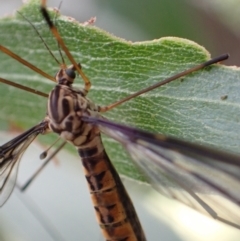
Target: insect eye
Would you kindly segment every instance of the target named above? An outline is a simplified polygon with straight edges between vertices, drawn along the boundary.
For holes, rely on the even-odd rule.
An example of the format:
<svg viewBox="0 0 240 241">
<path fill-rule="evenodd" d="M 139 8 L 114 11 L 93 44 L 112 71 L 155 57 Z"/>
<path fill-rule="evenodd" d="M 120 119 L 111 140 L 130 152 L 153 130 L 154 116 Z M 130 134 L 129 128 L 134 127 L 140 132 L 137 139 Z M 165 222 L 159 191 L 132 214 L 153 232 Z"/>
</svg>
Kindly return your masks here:
<svg viewBox="0 0 240 241">
<path fill-rule="evenodd" d="M 71 79 L 75 79 L 76 75 L 74 70 L 71 68 L 69 68 L 65 70 L 65 72 L 69 78 L 70 77 Z"/>
</svg>

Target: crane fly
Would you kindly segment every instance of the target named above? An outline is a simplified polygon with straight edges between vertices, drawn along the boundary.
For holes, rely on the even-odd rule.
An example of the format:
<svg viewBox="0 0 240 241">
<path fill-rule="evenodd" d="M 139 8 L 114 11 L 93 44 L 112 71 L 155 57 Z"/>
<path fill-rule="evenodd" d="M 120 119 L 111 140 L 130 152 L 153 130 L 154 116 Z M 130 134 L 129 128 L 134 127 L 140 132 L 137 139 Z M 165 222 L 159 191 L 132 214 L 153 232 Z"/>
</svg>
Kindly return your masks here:
<svg viewBox="0 0 240 241">
<path fill-rule="evenodd" d="M 133 98 L 195 71 L 228 58 L 226 54 L 213 59 L 180 73 L 140 91 L 110 105 L 102 107 L 95 104 L 86 97 L 91 87 L 91 83 L 82 70 L 81 65 L 77 63 L 66 46 L 56 27 L 53 23 L 46 9 L 46 1 L 41 0 L 41 12 L 58 44 L 68 58 L 72 65 L 67 67 L 64 61 L 60 64 L 60 69 L 55 77 L 51 76 L 19 57 L 4 46 L 0 46 L 0 50 L 45 77 L 57 83 L 49 95 L 1 78 L 1 82 L 12 85 L 16 87 L 48 98 L 47 114 L 41 122 L 0 147 L 0 205 L 3 205 L 10 195 L 15 185 L 19 161 L 24 152 L 39 134 L 56 133 L 62 138 L 75 146 L 81 159 L 97 218 L 105 240 L 132 241 L 144 241 L 146 238 L 134 207 L 125 189 L 117 172 L 111 162 L 105 150 L 101 140 L 101 132 L 121 143 L 130 154 L 135 163 L 141 168 L 152 184 L 159 192 L 176 199 L 200 211 L 208 214 L 214 218 L 236 228 L 240 228 L 240 213 L 232 210 L 239 207 L 240 195 L 240 157 L 236 155 L 227 153 L 159 134 L 154 134 L 135 128 L 115 123 L 103 117 L 99 113 L 104 113 Z M 84 80 L 84 89 L 77 89 L 72 86 L 77 72 Z M 228 206 L 215 201 L 215 193 L 228 201 Z M 210 193 L 209 198 L 205 197 L 205 193 Z M 204 199 L 197 193 L 203 193 Z"/>
</svg>

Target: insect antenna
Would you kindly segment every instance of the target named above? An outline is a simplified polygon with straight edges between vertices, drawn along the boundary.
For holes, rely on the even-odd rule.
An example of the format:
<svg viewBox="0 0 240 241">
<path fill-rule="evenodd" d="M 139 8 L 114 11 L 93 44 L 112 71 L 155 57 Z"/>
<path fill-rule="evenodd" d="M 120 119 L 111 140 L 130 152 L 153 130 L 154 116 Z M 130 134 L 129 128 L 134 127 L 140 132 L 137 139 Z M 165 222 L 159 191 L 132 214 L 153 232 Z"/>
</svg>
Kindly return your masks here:
<svg viewBox="0 0 240 241">
<path fill-rule="evenodd" d="M 12 52 L 8 49 L 5 47 L 0 45 L 0 50 L 4 53 L 8 55 L 34 71 L 51 80 L 55 82 L 55 79 L 51 76 L 39 69 L 35 66 L 23 59 L 19 56 Z M 17 83 L 1 78 L 0 77 L 0 82 L 23 90 L 40 96 L 47 97 L 48 97 L 48 94 L 42 92 Z M 36 27 L 32 24 L 30 20 L 29 20 L 20 12 L 17 13 L 28 22 L 34 30 L 50 54 L 57 63 L 57 64 L 61 65 L 61 64 L 50 49 L 46 42 L 44 40 L 39 32 Z M 58 50 L 61 57 L 62 63 L 65 64 L 65 62 L 58 42 Z M 58 9 L 60 8 L 62 2 L 61 2 Z M 55 14 L 55 18 L 56 20 L 56 16 Z"/>
<path fill-rule="evenodd" d="M 71 63 L 72 63 L 76 70 L 82 78 L 85 84 L 84 89 L 87 93 L 91 87 L 91 83 L 89 79 L 85 75 L 81 69 L 80 65 L 76 62 L 68 49 L 65 44 L 56 27 L 53 23 L 46 9 L 46 0 L 42 0 L 41 2 L 41 6 L 40 10 L 48 25 L 53 35 L 54 35 L 62 49 L 65 53 Z"/>
<path fill-rule="evenodd" d="M 65 62 L 61 49 L 59 44 L 57 41 L 58 49 L 59 53 L 63 64 L 65 66 L 66 65 Z"/>
<path fill-rule="evenodd" d="M 171 82 L 179 78 L 206 67 L 224 60 L 228 59 L 229 55 L 228 54 L 224 54 L 214 58 L 210 59 L 210 60 L 198 65 L 186 70 L 181 72 L 155 84 L 132 94 L 123 99 L 116 102 L 110 105 L 102 107 L 99 107 L 99 111 L 102 112 L 106 112 L 125 102 L 138 96 L 145 93 L 150 91 L 161 86 Z"/>
<path fill-rule="evenodd" d="M 57 149 L 49 156 L 35 172 L 23 186 L 19 187 L 19 188 L 22 192 L 26 190 L 33 181 L 40 173 L 44 168 L 57 153 L 65 146 L 67 142 L 65 141 L 63 141 Z M 57 140 L 58 142 L 60 138 L 58 138 L 49 148 L 40 155 L 40 159 L 42 159 L 46 157 L 47 155 L 47 153 L 52 146 L 56 144 Z"/>
<path fill-rule="evenodd" d="M 38 36 L 48 51 L 55 61 L 60 65 L 61 65 L 61 64 L 54 55 L 47 44 L 42 37 L 37 29 L 31 22 L 31 21 L 28 20 L 22 13 L 18 12 L 18 14 L 22 16 L 32 27 L 35 31 Z M 60 55 L 62 56 L 61 53 Z"/>
</svg>

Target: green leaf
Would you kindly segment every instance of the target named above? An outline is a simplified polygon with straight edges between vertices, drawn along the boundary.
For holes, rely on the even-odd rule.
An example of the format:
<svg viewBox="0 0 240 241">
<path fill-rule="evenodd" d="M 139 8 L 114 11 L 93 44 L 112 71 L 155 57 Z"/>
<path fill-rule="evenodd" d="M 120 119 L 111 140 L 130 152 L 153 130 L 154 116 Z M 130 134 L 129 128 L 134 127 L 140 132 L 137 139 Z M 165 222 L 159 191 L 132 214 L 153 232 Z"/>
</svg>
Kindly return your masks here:
<svg viewBox="0 0 240 241">
<path fill-rule="evenodd" d="M 109 119 L 154 132 L 158 132 L 195 142 L 239 153 L 240 139 L 240 73 L 238 68 L 219 65 L 214 65 L 143 95 L 122 105 L 106 114 Z M 86 75 L 90 78 L 92 85 L 89 97 L 98 104 L 104 106 L 188 68 L 209 59 L 210 55 L 204 48 L 189 40 L 171 37 L 145 42 L 132 43 L 113 36 L 93 26 L 84 26 L 70 18 L 62 16 L 56 19 L 58 28 L 66 44 L 77 61 L 80 61 Z M 46 49 L 35 31 L 27 21 L 18 15 L 2 19 L 0 24 L 1 44 L 46 72 L 53 75 L 58 71 L 59 67 Z M 26 129 L 42 120 L 45 116 L 47 99 L 39 97 L 2 84 L 0 88 L 1 100 L 0 127 L 6 130 L 7 123 L 11 122 Z M 54 83 L 35 73 L 4 54 L 0 52 L 0 72 L 1 77 L 23 84 L 47 93 L 53 88 Z M 39 1 L 34 0 L 25 5 L 20 11 L 38 30 L 56 57 L 60 59 L 56 42 L 45 23 L 39 11 Z M 120 173 L 138 179 L 142 176 L 134 169 L 133 165 L 122 148 L 110 139 L 106 139 L 105 144 L 107 151 Z M 81 86 L 82 82 L 80 78 L 76 80 L 76 86 Z"/>
</svg>

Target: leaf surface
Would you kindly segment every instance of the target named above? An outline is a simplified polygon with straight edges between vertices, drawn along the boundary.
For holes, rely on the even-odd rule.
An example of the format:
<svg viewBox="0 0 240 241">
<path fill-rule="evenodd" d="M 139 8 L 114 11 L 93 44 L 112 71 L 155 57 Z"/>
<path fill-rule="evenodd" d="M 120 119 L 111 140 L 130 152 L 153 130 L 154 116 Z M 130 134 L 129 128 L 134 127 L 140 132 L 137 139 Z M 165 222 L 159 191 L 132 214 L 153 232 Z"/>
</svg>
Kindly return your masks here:
<svg viewBox="0 0 240 241">
<path fill-rule="evenodd" d="M 105 116 L 112 120 L 141 128 L 149 131 L 163 133 L 194 142 L 201 143 L 230 151 L 239 153 L 240 139 L 240 70 L 235 67 L 228 67 L 218 64 L 189 75 L 141 96 L 109 112 Z M 89 96 L 96 103 L 103 106 L 114 102 L 128 95 L 186 69 L 209 59 L 210 55 L 204 48 L 189 40 L 172 37 L 168 37 L 146 42 L 129 42 L 111 35 L 102 30 L 90 25 L 85 26 L 68 17 L 59 16 L 56 21 L 58 28 L 66 44 L 77 61 L 81 63 L 84 71 L 93 84 Z M 0 20 L 1 44 L 31 63 L 51 75 L 55 75 L 59 68 L 58 64 L 53 59 L 30 24 L 17 14 Z M 41 121 L 45 117 L 47 99 L 1 84 L 0 90 L 1 98 L 0 129 L 6 129 L 9 123 L 13 123 L 25 129 Z M 7 79 L 36 89 L 48 93 L 53 88 L 54 83 L 35 73 L 3 53 L 0 53 L 0 76 Z M 60 60 L 56 42 L 41 16 L 39 10 L 39 1 L 33 0 L 26 4 L 20 11 L 38 30 L 56 57 Z M 105 139 L 106 149 L 120 173 L 124 174 L 139 180 L 142 176 L 135 170 L 127 155 L 118 144 L 109 139 Z M 76 86 L 81 87 L 83 82 L 77 77 Z"/>
</svg>

